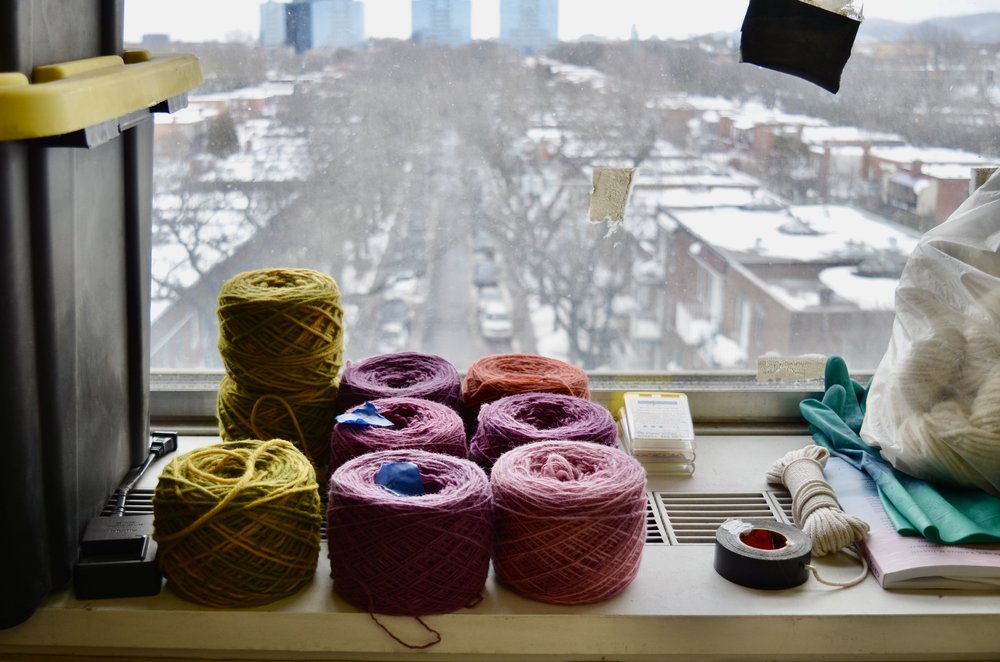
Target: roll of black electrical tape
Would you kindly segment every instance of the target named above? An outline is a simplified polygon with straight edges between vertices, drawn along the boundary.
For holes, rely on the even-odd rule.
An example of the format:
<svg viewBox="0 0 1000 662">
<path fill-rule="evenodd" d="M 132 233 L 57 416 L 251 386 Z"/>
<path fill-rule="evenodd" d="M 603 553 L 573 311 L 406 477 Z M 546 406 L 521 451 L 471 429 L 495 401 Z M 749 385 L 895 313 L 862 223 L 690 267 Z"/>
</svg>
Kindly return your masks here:
<svg viewBox="0 0 1000 662">
<path fill-rule="evenodd" d="M 791 588 L 803 583 L 809 578 L 806 566 L 810 561 L 812 544 L 809 537 L 796 527 L 769 519 L 748 518 L 727 520 L 717 531 L 714 564 L 715 569 L 723 578 L 746 587 L 771 590 Z"/>
</svg>

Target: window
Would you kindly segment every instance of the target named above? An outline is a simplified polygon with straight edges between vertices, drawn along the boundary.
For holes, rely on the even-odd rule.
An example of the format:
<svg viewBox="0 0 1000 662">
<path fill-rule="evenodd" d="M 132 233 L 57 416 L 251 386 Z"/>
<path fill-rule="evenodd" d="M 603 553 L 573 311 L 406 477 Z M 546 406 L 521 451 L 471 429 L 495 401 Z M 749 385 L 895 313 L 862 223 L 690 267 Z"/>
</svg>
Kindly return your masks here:
<svg viewBox="0 0 1000 662">
<path fill-rule="evenodd" d="M 482 354 L 498 351 L 539 352 L 595 371 L 752 369 L 759 352 L 842 354 L 857 371 L 874 369 L 890 333 L 893 275 L 861 274 L 864 261 L 908 254 L 922 231 L 946 218 L 964 197 L 952 193 L 971 168 L 997 158 L 1000 137 L 982 128 L 997 124 L 996 88 L 988 74 L 1000 59 L 1000 47 L 945 19 L 921 25 L 922 15 L 894 15 L 904 26 L 881 24 L 878 5 L 870 7 L 836 96 L 800 79 L 740 63 L 738 31 L 745 5 L 713 3 L 711 19 L 654 3 L 413 1 L 233 2 L 189 26 L 172 22 L 181 11 L 171 3 L 127 0 L 126 41 L 155 51 L 176 50 L 199 54 L 207 80 L 179 114 L 158 116 L 155 167 L 152 369 L 219 369 L 215 298 L 223 280 L 246 268 L 308 266 L 333 275 L 341 289 L 349 329 L 348 358 L 407 348 L 440 354 L 462 369 Z M 587 221 L 593 166 L 638 167 L 625 222 L 617 229 Z M 503 292 L 503 319 L 480 313 L 482 288 Z M 465 331 L 459 347 L 437 328 L 457 324 Z M 843 342 L 860 325 L 870 343 Z M 928 176 L 949 166 L 951 181 Z M 891 293 L 875 304 L 868 295 L 875 290 Z M 996 5 L 970 2 L 971 11 Z"/>
</svg>

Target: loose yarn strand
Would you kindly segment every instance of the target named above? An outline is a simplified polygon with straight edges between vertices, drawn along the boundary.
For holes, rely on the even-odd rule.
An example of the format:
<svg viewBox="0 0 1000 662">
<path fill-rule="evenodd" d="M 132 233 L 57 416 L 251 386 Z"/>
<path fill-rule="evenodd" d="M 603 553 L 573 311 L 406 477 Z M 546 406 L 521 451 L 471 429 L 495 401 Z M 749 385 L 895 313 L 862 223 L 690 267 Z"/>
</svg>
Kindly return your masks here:
<svg viewBox="0 0 1000 662">
<path fill-rule="evenodd" d="M 826 579 L 821 576 L 818 569 L 812 564 L 806 564 L 804 567 L 811 572 L 818 581 L 826 585 L 841 588 L 847 588 L 858 584 L 864 580 L 867 576 L 869 571 L 869 566 L 864 555 L 859 553 L 853 547 L 846 547 L 839 551 L 851 557 L 860 562 L 862 569 L 860 573 L 852 579 L 840 581 Z"/>
<path fill-rule="evenodd" d="M 315 467 L 316 461 L 309 449 L 310 445 L 304 434 L 293 409 L 286 400 L 277 395 L 269 394 L 258 398 L 254 404 L 250 416 L 250 428 L 259 439 L 267 435 L 258 427 L 257 416 L 261 403 L 270 400 L 274 400 L 286 410 L 291 421 L 299 442 L 298 447 Z"/>
</svg>

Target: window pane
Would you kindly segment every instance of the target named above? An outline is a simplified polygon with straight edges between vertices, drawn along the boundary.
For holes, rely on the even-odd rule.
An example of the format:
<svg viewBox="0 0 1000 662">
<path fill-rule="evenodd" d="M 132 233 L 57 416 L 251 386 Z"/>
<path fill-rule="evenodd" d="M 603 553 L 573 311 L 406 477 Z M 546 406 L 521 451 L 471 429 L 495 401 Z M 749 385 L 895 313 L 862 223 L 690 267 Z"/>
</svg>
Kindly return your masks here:
<svg viewBox="0 0 1000 662">
<path fill-rule="evenodd" d="M 750 369 L 765 352 L 842 354 L 853 370 L 872 370 L 886 348 L 893 317 L 893 293 L 901 268 L 921 233 L 941 222 L 967 197 L 970 170 L 998 156 L 994 31 L 976 32 L 977 20 L 940 19 L 923 24 L 915 6 L 890 24 L 869 8 L 836 95 L 794 76 L 740 63 L 739 31 L 746 3 L 710 0 L 703 15 L 664 3 L 567 1 L 321 0 L 290 3 L 212 0 L 219 16 L 173 3 L 127 0 L 126 38 L 152 51 L 190 51 L 200 56 L 206 81 L 177 114 L 156 116 L 152 338 L 152 368 L 219 368 L 215 299 L 224 280 L 239 272 L 264 267 L 308 267 L 333 275 L 342 291 L 348 359 L 407 349 L 441 354 L 461 369 L 486 353 L 515 351 L 548 354 L 591 370 Z M 612 225 L 588 221 L 594 167 L 636 167 L 624 223 Z M 929 15 L 996 11 L 1000 1 L 932 5 Z"/>
</svg>

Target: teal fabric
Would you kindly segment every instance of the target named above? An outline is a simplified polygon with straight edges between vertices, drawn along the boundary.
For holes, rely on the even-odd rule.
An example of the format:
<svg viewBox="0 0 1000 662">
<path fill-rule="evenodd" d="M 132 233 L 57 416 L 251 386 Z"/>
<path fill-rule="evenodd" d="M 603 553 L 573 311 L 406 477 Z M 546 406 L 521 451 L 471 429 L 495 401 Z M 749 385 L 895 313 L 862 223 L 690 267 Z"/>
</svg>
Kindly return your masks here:
<svg viewBox="0 0 1000 662">
<path fill-rule="evenodd" d="M 904 535 L 921 536 L 935 542 L 948 544 L 1000 542 L 1000 499 L 977 489 L 955 487 L 929 483 L 896 470 L 883 459 L 878 449 L 863 442 L 859 434 L 864 418 L 868 388 L 851 379 L 845 362 L 840 356 L 831 356 L 827 361 L 825 373 L 825 390 L 822 400 L 807 399 L 800 402 L 800 412 L 809 423 L 809 430 L 815 442 L 869 475 L 874 481 L 887 514 L 899 533 Z"/>
</svg>

